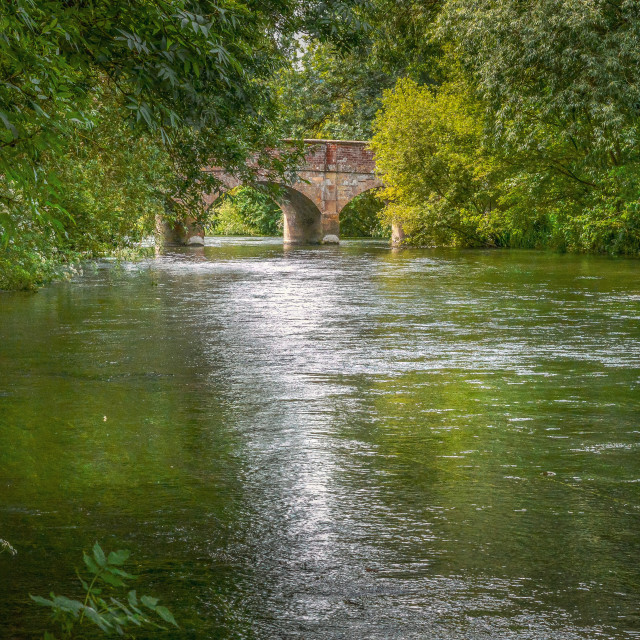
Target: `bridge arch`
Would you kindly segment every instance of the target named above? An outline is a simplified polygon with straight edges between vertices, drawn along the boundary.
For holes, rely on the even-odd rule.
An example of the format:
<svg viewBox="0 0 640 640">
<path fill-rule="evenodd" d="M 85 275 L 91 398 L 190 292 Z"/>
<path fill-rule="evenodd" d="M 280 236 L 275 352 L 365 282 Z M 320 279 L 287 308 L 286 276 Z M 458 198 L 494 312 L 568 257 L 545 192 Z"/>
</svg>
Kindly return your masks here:
<svg viewBox="0 0 640 640">
<path fill-rule="evenodd" d="M 338 213 L 339 214 L 358 197 L 370 191 L 374 191 L 380 189 L 382 186 L 380 181 L 376 179 L 368 180 L 358 183 L 350 192 L 347 198 L 340 202 Z"/>
<path fill-rule="evenodd" d="M 375 192 L 382 188 L 378 185 L 374 185 L 369 188 L 363 188 L 341 207 L 339 214 L 340 238 L 349 237 L 353 238 L 372 237 L 377 238 L 386 237 L 385 227 L 380 220 L 379 213 L 384 207 L 384 203 L 375 196 Z"/>
<path fill-rule="evenodd" d="M 328 241 L 323 232 L 323 226 L 322 213 L 314 201 L 302 192 L 292 187 L 280 185 L 284 192 L 282 196 L 276 201 L 283 211 L 283 236 L 285 244 L 319 244 Z M 336 236 L 335 242 L 339 241 Z"/>
<path fill-rule="evenodd" d="M 289 185 L 265 181 L 258 181 L 258 185 L 270 187 L 275 186 L 281 194 L 277 196 L 272 196 L 272 200 L 279 206 L 283 214 L 283 236 L 285 244 L 319 244 L 326 241 L 323 232 L 323 221 L 322 213 L 317 204 L 301 190 Z M 225 193 L 243 184 L 234 178 L 225 176 L 220 179 L 226 187 L 226 190 L 218 191 L 205 197 L 207 208 L 212 207 L 217 200 Z M 299 183 L 298 186 L 305 186 Z"/>
</svg>

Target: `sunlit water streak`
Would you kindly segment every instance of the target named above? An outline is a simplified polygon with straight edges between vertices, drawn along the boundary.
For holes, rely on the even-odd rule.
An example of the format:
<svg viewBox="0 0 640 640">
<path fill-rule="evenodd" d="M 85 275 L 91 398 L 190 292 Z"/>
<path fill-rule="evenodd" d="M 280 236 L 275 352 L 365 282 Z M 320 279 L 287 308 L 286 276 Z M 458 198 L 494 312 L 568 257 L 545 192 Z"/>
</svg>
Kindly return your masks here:
<svg viewBox="0 0 640 640">
<path fill-rule="evenodd" d="M 629 638 L 639 633 L 640 478 L 640 267 L 637 261 L 521 252 L 391 251 L 382 243 L 346 242 L 339 247 L 287 249 L 278 240 L 208 239 L 206 248 L 177 251 L 149 262 L 122 265 L 102 264 L 73 281 L 50 286 L 36 295 L 0 295 L 0 535 L 19 549 L 18 557 L 0 556 L 0 637 L 27 638 L 46 621 L 24 600 L 27 593 L 67 592 L 82 549 L 99 539 L 105 547 L 128 547 L 139 564 L 139 589 L 157 592 L 172 608 L 184 629 L 173 638 L 342 638 L 543 639 Z"/>
</svg>

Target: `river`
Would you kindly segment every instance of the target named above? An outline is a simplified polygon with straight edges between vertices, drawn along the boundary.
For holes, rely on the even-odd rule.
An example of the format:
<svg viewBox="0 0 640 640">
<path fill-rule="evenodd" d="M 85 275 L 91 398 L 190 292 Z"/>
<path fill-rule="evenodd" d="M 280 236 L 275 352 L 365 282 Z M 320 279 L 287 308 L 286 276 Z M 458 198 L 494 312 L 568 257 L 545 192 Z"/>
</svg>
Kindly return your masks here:
<svg viewBox="0 0 640 640">
<path fill-rule="evenodd" d="M 34 294 L 0 293 L 0 534 L 18 549 L 17 557 L 0 554 L 0 637 L 23 639 L 45 629 L 46 611 L 28 602 L 28 594 L 76 593 L 74 567 L 81 568 L 81 555 L 98 539 L 105 549 L 129 548 L 138 591 L 158 596 L 172 610 L 182 629 L 170 638 L 514 640 L 640 638 L 640 261 L 519 251 L 391 250 L 382 243 L 347 241 L 338 247 L 284 248 L 279 240 L 208 239 L 205 249 L 183 249 L 137 264 L 98 263 L 71 281 L 53 284 Z"/>
</svg>

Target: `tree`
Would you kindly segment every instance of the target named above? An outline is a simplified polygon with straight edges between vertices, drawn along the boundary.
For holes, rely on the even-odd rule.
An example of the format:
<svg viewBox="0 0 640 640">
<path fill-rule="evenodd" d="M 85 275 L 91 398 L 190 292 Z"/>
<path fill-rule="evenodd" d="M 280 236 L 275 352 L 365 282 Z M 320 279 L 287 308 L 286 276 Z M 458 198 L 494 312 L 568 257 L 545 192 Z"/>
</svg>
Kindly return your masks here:
<svg viewBox="0 0 640 640">
<path fill-rule="evenodd" d="M 379 106 L 382 89 L 392 86 L 395 79 L 365 59 L 357 59 L 357 54 L 340 52 L 334 46 L 316 41 L 311 41 L 301 50 L 295 64 L 280 70 L 275 82 L 283 128 L 290 137 L 368 140 L 371 135 L 371 124 Z"/>
<path fill-rule="evenodd" d="M 391 184 L 386 196 L 392 200 L 386 215 L 405 222 L 415 242 L 467 244 L 478 241 L 501 246 L 543 246 L 570 250 L 636 253 L 640 252 L 640 178 L 638 86 L 640 79 L 640 14 L 636 3 L 624 0 L 579 2 L 497 0 L 448 0 L 442 6 L 431 37 L 441 46 L 440 82 L 424 87 L 399 84 L 396 93 L 388 96 L 376 124 L 379 163 Z M 399 147 L 393 150 L 394 135 Z"/>
<path fill-rule="evenodd" d="M 156 146 L 170 168 L 171 181 L 164 178 L 155 185 L 169 209 L 198 213 L 202 191 L 216 187 L 215 178 L 201 169 L 215 163 L 250 180 L 253 174 L 246 160 L 277 176 L 283 176 L 291 158 L 268 152 L 279 141 L 272 90 L 267 82 L 284 61 L 296 34 L 307 33 L 324 40 L 330 38 L 344 47 L 360 25 L 353 8 L 360 0 L 201 0 L 91 0 L 6 0 L 0 19 L 0 234 L 4 247 L 0 266 L 13 264 L 16 252 L 25 257 L 24 274 L 33 273 L 47 249 L 57 250 L 72 218 L 65 193 L 78 185 L 60 180 L 75 173 L 60 171 L 60 158 L 72 158 L 79 144 L 92 144 L 105 121 L 119 122 L 124 145 L 136 145 L 139 139 Z M 30 250 L 22 252 L 28 236 Z"/>
<path fill-rule="evenodd" d="M 378 167 L 386 186 L 380 197 L 390 202 L 385 212 L 386 221 L 400 223 L 413 242 L 430 245 L 437 244 L 474 245 L 496 244 L 487 232 L 492 210 L 496 205 L 496 186 L 500 169 L 484 152 L 482 145 L 482 105 L 477 102 L 461 82 L 444 85 L 436 91 L 406 79 L 398 82 L 395 89 L 384 94 L 383 107 L 376 121 L 373 143 Z"/>
<path fill-rule="evenodd" d="M 282 210 L 268 194 L 250 187 L 240 186 L 221 197 L 214 208 L 213 221 L 211 231 L 216 235 L 278 236 L 282 234 L 283 218 Z"/>
<path fill-rule="evenodd" d="M 479 93 L 489 106 L 491 133 L 500 144 L 527 149 L 534 147 L 554 148 L 559 139 L 574 151 L 570 165 L 554 164 L 554 169 L 589 184 L 591 167 L 616 166 L 638 158 L 637 150 L 640 101 L 637 87 L 640 80 L 640 6 L 633 0 L 596 0 L 581 2 L 551 0 L 507 1 L 483 0 L 471 3 L 466 0 L 449 0 L 440 18 L 440 34 L 450 42 L 452 50 L 472 76 Z"/>
<path fill-rule="evenodd" d="M 426 35 L 436 16 L 442 0 L 372 0 L 358 8 L 357 14 L 368 27 L 360 31 L 348 47 L 337 47 L 335 43 L 312 38 L 302 42 L 291 64 L 281 70 L 276 77 L 275 86 L 279 98 L 278 105 L 284 132 L 293 137 L 352 139 L 369 140 L 372 134 L 372 123 L 381 103 L 383 91 L 393 87 L 398 78 L 408 76 L 420 82 L 434 83 L 439 74 L 437 55 L 440 47 Z"/>
<path fill-rule="evenodd" d="M 626 0 L 596 0 L 585 2 L 534 0 L 529 2 L 482 0 L 472 3 L 462 0 L 449 0 L 440 16 L 439 32 L 465 69 L 476 94 L 486 103 L 485 142 L 506 160 L 517 157 L 518 171 L 505 195 L 512 211 L 519 209 L 522 220 L 525 207 L 533 219 L 545 216 L 556 246 L 573 249 L 619 251 L 637 253 L 640 248 L 640 222 L 637 202 L 640 195 L 640 100 L 637 88 L 640 82 L 640 8 L 637 2 Z"/>
</svg>

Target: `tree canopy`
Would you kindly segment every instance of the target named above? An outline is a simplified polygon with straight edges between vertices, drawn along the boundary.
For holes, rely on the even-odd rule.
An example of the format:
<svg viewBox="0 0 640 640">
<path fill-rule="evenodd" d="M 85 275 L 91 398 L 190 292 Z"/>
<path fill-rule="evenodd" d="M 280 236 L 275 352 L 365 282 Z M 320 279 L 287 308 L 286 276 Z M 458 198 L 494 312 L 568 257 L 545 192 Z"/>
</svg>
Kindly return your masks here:
<svg viewBox="0 0 640 640">
<path fill-rule="evenodd" d="M 125 222 L 116 212 L 135 209 L 143 200 L 142 223 L 129 228 L 149 231 L 154 214 L 163 208 L 184 208 L 194 215 L 200 206 L 202 191 L 216 186 L 214 178 L 202 169 L 214 163 L 251 180 L 251 165 L 259 164 L 263 170 L 283 176 L 288 158 L 269 153 L 280 137 L 270 78 L 286 61 L 302 35 L 346 48 L 361 27 L 356 11 L 360 0 L 199 0 L 65 0 L 7 0 L 0 15 L 0 234 L 4 248 L 0 260 L 5 274 L 19 263 L 25 266 L 17 281 L 0 284 L 16 286 L 50 255 L 68 246 L 86 253 L 82 220 L 103 215 L 86 208 L 88 199 L 110 208 L 105 220 L 90 221 L 90 235 L 100 226 L 111 228 L 103 237 L 122 245 Z M 103 199 L 106 192 L 117 193 L 118 206 Z M 90 159 L 104 165 L 92 173 Z M 116 165 L 129 171 L 110 171 Z M 136 181 L 137 189 L 126 187 Z"/>
<path fill-rule="evenodd" d="M 384 108 L 377 121 L 375 142 L 381 168 L 390 186 L 386 196 L 393 201 L 386 213 L 406 220 L 417 242 L 519 246 L 547 246 L 561 249 L 637 253 L 640 249 L 640 172 L 639 153 L 640 16 L 637 2 L 619 1 L 559 2 L 555 0 L 479 0 L 447 0 L 430 30 L 429 37 L 442 46 L 441 81 L 431 88 L 405 85 L 404 81 L 385 97 Z M 436 234 L 453 219 L 464 222 L 464 233 Z"/>
<path fill-rule="evenodd" d="M 47 266 L 61 259 L 111 252 L 152 230 L 154 216 L 202 215 L 201 193 L 216 187 L 215 179 L 202 168 L 215 163 L 251 183 L 254 166 L 284 181 L 297 156 L 272 153 L 283 137 L 373 138 L 381 173 L 387 183 L 385 221 L 403 221 L 413 243 L 508 246 L 549 246 L 563 249 L 636 253 L 640 250 L 640 144 L 640 9 L 634 0 L 265 0 L 6 0 L 0 18 L 0 287 L 28 285 L 46 277 Z"/>
</svg>

